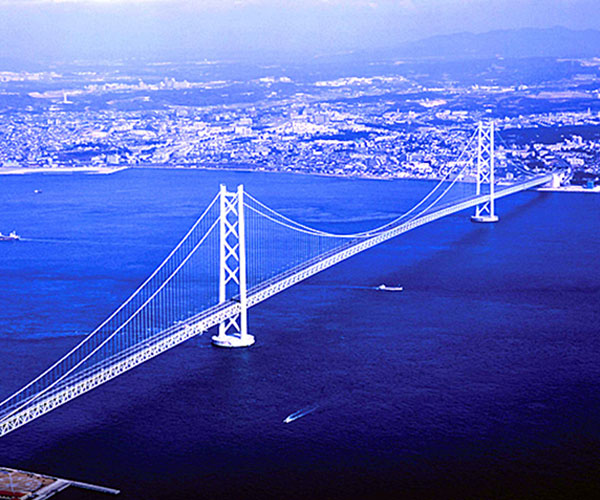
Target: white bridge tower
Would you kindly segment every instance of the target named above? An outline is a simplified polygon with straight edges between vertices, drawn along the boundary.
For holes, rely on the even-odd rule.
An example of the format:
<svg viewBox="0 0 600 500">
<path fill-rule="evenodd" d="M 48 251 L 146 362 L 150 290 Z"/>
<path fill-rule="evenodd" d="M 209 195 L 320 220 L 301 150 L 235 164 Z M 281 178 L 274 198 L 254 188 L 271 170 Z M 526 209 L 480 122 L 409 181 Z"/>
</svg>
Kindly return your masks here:
<svg viewBox="0 0 600 500">
<path fill-rule="evenodd" d="M 475 213 L 471 218 L 472 222 L 486 223 L 497 222 L 499 219 L 495 213 L 494 180 L 494 123 L 491 121 L 487 129 L 481 121 L 478 126 L 477 172 L 476 195 L 480 197 L 482 184 L 489 183 L 489 196 L 486 201 L 476 206 Z"/>
<path fill-rule="evenodd" d="M 220 185 L 220 262 L 219 285 L 219 305 L 231 300 L 239 302 L 239 312 L 232 317 L 220 322 L 218 335 L 212 337 L 212 342 L 215 346 L 232 348 L 237 347 L 248 347 L 255 343 L 255 338 L 247 332 L 247 298 L 246 265 L 245 227 L 244 216 L 244 194 L 243 185 L 239 185 L 236 192 L 228 192 L 225 185 Z"/>
</svg>

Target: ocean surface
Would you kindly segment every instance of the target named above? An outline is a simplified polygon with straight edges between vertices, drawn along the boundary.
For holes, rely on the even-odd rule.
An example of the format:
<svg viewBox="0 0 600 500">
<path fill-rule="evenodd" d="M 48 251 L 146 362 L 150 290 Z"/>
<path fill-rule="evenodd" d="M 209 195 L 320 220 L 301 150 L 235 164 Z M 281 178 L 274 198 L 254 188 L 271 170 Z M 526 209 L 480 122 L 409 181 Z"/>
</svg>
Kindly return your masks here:
<svg viewBox="0 0 600 500">
<path fill-rule="evenodd" d="M 499 224 L 475 225 L 464 212 L 422 227 L 352 258 L 260 304 L 249 312 L 250 329 L 258 341 L 251 349 L 230 351 L 212 348 L 208 334 L 185 343 L 0 439 L 0 465 L 119 488 L 123 499 L 224 498 L 600 498 L 600 195 L 526 192 L 498 201 Z M 133 169 L 111 175 L 43 174 L 0 176 L 0 232 L 15 230 L 25 239 L 17 243 L 0 243 L 0 399 L 25 384 L 91 331 L 148 276 L 197 218 L 223 181 L 231 188 L 239 183 L 260 200 L 310 225 L 351 230 L 379 225 L 410 207 L 432 184 L 419 181 L 350 180 L 296 175 L 208 171 Z M 103 498 L 98 494 L 69 489 L 56 498 Z M 375 292 L 380 283 L 404 286 L 402 293 Z"/>
</svg>

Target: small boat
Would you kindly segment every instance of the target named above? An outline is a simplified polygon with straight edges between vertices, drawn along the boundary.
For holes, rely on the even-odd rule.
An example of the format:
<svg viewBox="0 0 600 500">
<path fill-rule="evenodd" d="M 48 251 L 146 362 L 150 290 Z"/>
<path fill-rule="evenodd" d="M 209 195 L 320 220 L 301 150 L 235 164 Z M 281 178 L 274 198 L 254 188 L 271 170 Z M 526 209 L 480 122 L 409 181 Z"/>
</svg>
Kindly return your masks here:
<svg viewBox="0 0 600 500">
<path fill-rule="evenodd" d="M 286 417 L 283 421 L 283 423 L 290 423 L 313 412 L 314 411 L 320 406 L 317 405 L 313 405 L 313 406 L 305 408 L 304 408 L 293 413 Z"/>
<path fill-rule="evenodd" d="M 0 232 L 0 241 L 17 241 L 21 239 L 19 235 L 14 231 L 13 231 L 7 235 L 5 235 Z"/>
<path fill-rule="evenodd" d="M 42 192 L 42 190 L 40 189 L 35 189 L 34 192 L 34 194 L 41 194 Z"/>
<path fill-rule="evenodd" d="M 403 291 L 403 287 L 399 286 L 388 286 L 384 284 L 380 284 L 376 289 L 382 291 Z"/>
</svg>

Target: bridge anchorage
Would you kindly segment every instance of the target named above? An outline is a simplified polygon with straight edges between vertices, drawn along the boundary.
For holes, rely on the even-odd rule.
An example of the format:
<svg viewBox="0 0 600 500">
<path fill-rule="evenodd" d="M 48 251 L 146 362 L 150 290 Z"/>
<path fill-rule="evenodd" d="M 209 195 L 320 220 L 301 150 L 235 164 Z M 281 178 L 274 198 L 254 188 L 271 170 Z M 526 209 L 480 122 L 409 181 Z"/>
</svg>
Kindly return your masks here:
<svg viewBox="0 0 600 500">
<path fill-rule="evenodd" d="M 244 214 L 244 194 L 243 185 L 239 185 L 236 192 L 228 192 L 225 185 L 221 185 L 219 194 L 220 206 L 219 225 L 220 229 L 219 248 L 219 305 L 224 304 L 230 300 L 239 301 L 240 309 L 236 314 L 223 320 L 219 325 L 219 334 L 212 337 L 213 345 L 226 348 L 247 347 L 253 345 L 256 339 L 247 332 L 247 292 L 246 259 L 245 225 Z"/>
<path fill-rule="evenodd" d="M 477 138 L 478 142 L 477 153 L 476 196 L 480 196 L 482 184 L 489 183 L 489 196 L 486 201 L 476 206 L 475 213 L 471 218 L 471 221 L 479 223 L 491 223 L 498 222 L 499 218 L 495 213 L 494 180 L 494 124 L 492 120 L 487 128 L 479 121 L 477 132 Z"/>
</svg>

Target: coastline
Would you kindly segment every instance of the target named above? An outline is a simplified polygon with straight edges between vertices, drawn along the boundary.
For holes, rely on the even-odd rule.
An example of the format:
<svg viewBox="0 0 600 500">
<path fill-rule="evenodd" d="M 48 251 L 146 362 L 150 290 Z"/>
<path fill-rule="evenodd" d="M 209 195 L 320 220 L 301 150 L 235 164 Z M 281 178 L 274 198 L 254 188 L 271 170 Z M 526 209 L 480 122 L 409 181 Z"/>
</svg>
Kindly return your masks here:
<svg viewBox="0 0 600 500">
<path fill-rule="evenodd" d="M 593 188 L 586 188 L 582 186 L 577 186 L 567 185 L 569 186 L 549 187 L 541 187 L 537 188 L 537 191 L 546 192 L 559 192 L 582 193 L 591 193 L 600 194 L 600 185 Z"/>
<path fill-rule="evenodd" d="M 254 173 L 255 172 L 275 174 L 279 173 L 348 179 L 389 181 L 398 180 L 417 180 L 440 181 L 439 176 L 415 176 L 408 174 L 397 176 L 372 174 L 366 173 L 347 175 L 330 173 L 292 170 L 294 171 L 274 170 L 238 166 L 236 167 L 221 167 L 213 165 L 195 166 L 172 166 L 161 164 L 142 164 L 140 165 L 129 165 L 110 167 L 103 166 L 99 167 L 59 167 L 55 168 L 41 167 L 26 168 L 22 167 L 16 167 L 0 168 L 0 175 L 21 175 L 41 173 L 82 173 L 94 175 L 108 175 L 129 169 L 161 169 L 184 170 L 195 170 Z M 546 192 L 591 193 L 600 194 L 600 185 L 593 188 L 569 185 L 556 187 L 542 187 L 536 188 L 537 191 Z M 475 183 L 474 179 L 465 179 L 460 182 Z M 497 185 L 509 185 L 509 182 L 502 180 Z"/>
<path fill-rule="evenodd" d="M 313 171 L 291 170 L 273 170 L 238 166 L 234 167 L 206 166 L 170 166 L 162 164 L 137 164 L 126 168 L 137 168 L 142 169 L 146 168 L 157 169 L 188 170 L 220 171 L 227 172 L 261 173 L 274 174 L 285 174 L 311 176 L 354 180 L 375 180 L 382 181 L 405 180 L 441 181 L 441 178 L 437 176 L 415 176 L 407 174 L 397 176 L 387 175 L 381 175 L 366 173 L 348 175 Z M 475 183 L 475 180 L 465 180 L 461 182 Z"/>
<path fill-rule="evenodd" d="M 136 165 L 128 168 L 146 168 L 159 169 L 190 170 L 217 171 L 232 172 L 259 173 L 280 174 L 307 175 L 311 176 L 351 179 L 389 180 L 406 179 L 436 180 L 432 178 L 405 176 L 399 177 L 395 177 L 387 175 L 365 174 L 344 175 L 312 171 L 290 170 L 273 170 L 257 168 L 243 167 L 239 166 L 235 167 L 203 166 L 188 166 L 184 167 L 163 165 L 159 164 L 149 164 L 145 165 Z"/>
<path fill-rule="evenodd" d="M 100 175 L 106 175 L 115 173 L 130 168 L 126 166 L 120 167 L 76 167 L 54 168 L 39 167 L 29 168 L 16 167 L 16 168 L 8 167 L 10 168 L 0 168 L 0 175 L 20 175 L 40 173 L 84 173 Z"/>
<path fill-rule="evenodd" d="M 42 167 L 25 168 L 23 167 L 0 167 L 0 175 L 16 175 L 40 173 L 71 173 L 110 174 L 129 169 L 156 169 L 179 170 L 199 170 L 212 171 L 258 173 L 287 174 L 304 175 L 348 179 L 389 181 L 405 179 L 406 180 L 422 180 L 437 181 L 442 180 L 437 176 L 414 176 L 409 174 L 405 174 L 397 176 L 365 173 L 347 175 L 312 171 L 290 170 L 273 170 L 240 166 L 234 167 L 224 167 L 212 165 L 194 166 L 173 166 L 162 164 L 136 164 L 111 167 L 58 167 L 54 168 Z M 470 179 L 463 182 L 475 182 Z"/>
</svg>

